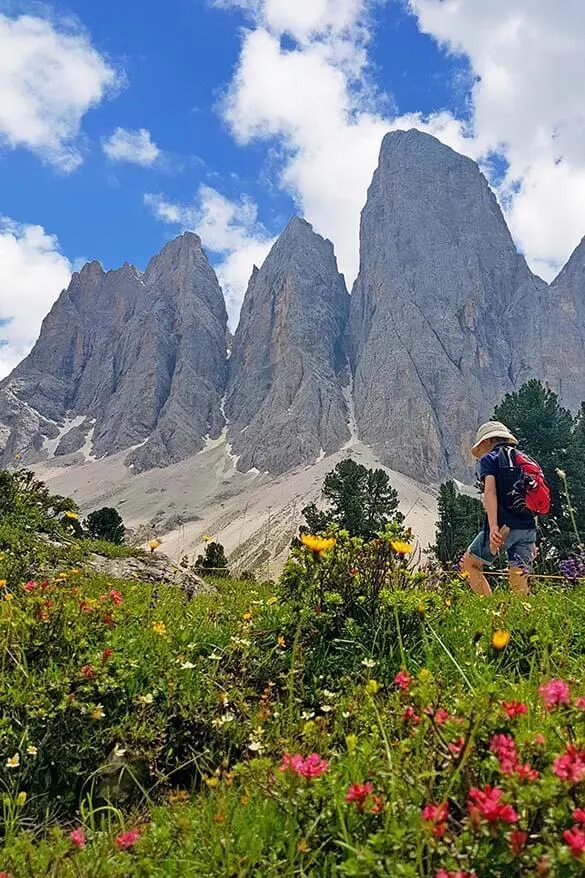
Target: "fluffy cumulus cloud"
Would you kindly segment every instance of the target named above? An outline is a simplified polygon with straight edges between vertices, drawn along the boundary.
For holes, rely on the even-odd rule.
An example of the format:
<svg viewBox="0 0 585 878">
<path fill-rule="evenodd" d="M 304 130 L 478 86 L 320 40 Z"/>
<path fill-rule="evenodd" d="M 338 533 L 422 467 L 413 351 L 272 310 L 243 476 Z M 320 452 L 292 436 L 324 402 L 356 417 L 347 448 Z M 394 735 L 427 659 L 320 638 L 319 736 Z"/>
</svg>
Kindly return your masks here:
<svg viewBox="0 0 585 878">
<path fill-rule="evenodd" d="M 64 171 L 71 171 L 81 163 L 82 157 L 77 141 L 83 116 L 92 107 L 98 104 L 117 83 L 118 76 L 107 60 L 97 52 L 83 32 L 58 25 L 46 19 L 25 15 L 13 18 L 0 13 L 0 141 L 9 147 L 26 147 L 46 161 Z"/>
<path fill-rule="evenodd" d="M 564 0 L 561 4 L 543 0 L 410 0 L 411 9 L 417 15 L 420 28 L 431 35 L 451 52 L 467 55 L 477 76 L 472 95 L 474 131 L 480 152 L 499 151 L 509 162 L 509 170 L 501 192 L 507 199 L 509 220 L 514 235 L 534 266 L 549 276 L 563 263 L 585 233 L 585 57 L 583 50 L 585 36 L 585 18 L 582 0 Z"/>
<path fill-rule="evenodd" d="M 244 197 L 239 201 L 231 201 L 210 186 L 202 185 L 193 204 L 183 205 L 170 202 L 160 195 L 146 194 L 145 201 L 159 219 L 169 224 L 196 231 L 202 239 L 204 247 L 217 257 L 215 265 L 226 299 L 231 326 L 235 326 L 244 292 L 254 265 L 261 265 L 274 242 L 259 221 L 257 207 L 251 199 Z"/>
<path fill-rule="evenodd" d="M 29 351 L 38 335 L 42 321 L 63 288 L 67 286 L 72 266 L 60 252 L 57 239 L 38 225 L 21 225 L 0 216 L 0 378 L 4 377 Z"/>
<path fill-rule="evenodd" d="M 102 148 L 107 157 L 111 160 L 137 164 L 143 166 L 152 166 L 161 155 L 161 151 L 153 141 L 150 132 L 146 129 L 141 129 L 134 131 L 118 127 L 109 137 L 102 140 Z"/>
</svg>

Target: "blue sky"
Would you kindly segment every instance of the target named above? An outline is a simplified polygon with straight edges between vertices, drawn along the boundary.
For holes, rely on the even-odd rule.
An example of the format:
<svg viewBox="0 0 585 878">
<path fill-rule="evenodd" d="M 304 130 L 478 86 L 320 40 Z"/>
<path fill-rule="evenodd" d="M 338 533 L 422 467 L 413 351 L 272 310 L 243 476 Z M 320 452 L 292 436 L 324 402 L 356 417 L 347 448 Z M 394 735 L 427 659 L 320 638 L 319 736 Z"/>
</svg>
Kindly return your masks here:
<svg viewBox="0 0 585 878">
<path fill-rule="evenodd" d="M 357 268 L 359 218 L 383 133 L 393 127 L 419 126 L 481 162 L 507 212 L 513 235 L 535 269 L 551 277 L 585 232 L 585 156 L 579 136 L 585 113 L 578 77 L 585 72 L 580 44 L 585 27 L 578 2 L 567 0 L 565 12 L 540 11 L 528 0 L 472 0 L 174 0 L 165 7 L 154 0 L 100 0 L 99 4 L 67 0 L 47 4 L 0 1 L 0 57 L 7 51 L 8 63 L 0 66 L 0 303 L 0 378 L 31 346 L 44 316 L 73 267 L 96 257 L 109 269 L 127 260 L 142 268 L 164 243 L 187 226 L 199 231 L 219 273 L 234 324 L 253 261 L 260 261 L 292 213 L 301 213 L 335 243 L 341 268 L 351 284 Z M 562 58 L 543 44 L 555 29 L 564 40 Z M 50 80 L 56 62 L 62 79 Z"/>
</svg>

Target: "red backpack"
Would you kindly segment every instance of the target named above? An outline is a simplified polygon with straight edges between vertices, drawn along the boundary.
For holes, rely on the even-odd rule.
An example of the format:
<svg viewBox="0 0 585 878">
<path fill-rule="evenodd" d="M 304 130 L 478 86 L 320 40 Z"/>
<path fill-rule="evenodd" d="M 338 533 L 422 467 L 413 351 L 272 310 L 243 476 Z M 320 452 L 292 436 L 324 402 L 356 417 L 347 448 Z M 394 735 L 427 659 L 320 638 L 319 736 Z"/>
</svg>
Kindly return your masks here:
<svg viewBox="0 0 585 878">
<path fill-rule="evenodd" d="M 510 446 L 504 446 L 499 450 L 498 459 L 498 499 L 502 506 L 513 514 L 530 512 L 536 515 L 544 515 L 550 513 L 550 490 L 539 464 L 523 452 Z"/>
</svg>

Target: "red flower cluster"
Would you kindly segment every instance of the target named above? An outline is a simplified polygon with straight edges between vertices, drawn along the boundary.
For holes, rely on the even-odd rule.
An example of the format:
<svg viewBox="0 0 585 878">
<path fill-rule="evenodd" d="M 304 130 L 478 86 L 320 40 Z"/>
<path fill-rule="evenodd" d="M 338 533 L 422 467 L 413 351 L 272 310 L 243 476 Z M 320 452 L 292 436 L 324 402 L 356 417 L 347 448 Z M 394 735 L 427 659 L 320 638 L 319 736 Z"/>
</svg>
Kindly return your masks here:
<svg viewBox="0 0 585 878">
<path fill-rule="evenodd" d="M 533 781 L 539 778 L 539 773 L 528 764 L 522 765 L 519 761 L 516 749 L 516 742 L 512 736 L 503 734 L 497 734 L 492 737 L 490 741 L 490 751 L 495 755 L 499 762 L 501 773 L 507 775 L 511 776 L 515 774 L 521 780 L 529 780 Z"/>
<path fill-rule="evenodd" d="M 570 702 L 570 693 L 569 686 L 563 679 L 553 679 L 541 685 L 539 689 L 539 693 L 543 699 L 546 710 L 550 711 L 561 705 L 568 705 Z"/>
<path fill-rule="evenodd" d="M 473 825 L 479 825 L 483 819 L 492 824 L 499 822 L 511 824 L 519 820 L 516 812 L 510 805 L 504 804 L 500 801 L 503 794 L 503 790 L 486 785 L 483 789 L 472 788 L 469 793 L 468 809 Z"/>
<path fill-rule="evenodd" d="M 90 665 L 84 665 L 81 670 L 81 674 L 88 679 L 93 679 L 94 675 L 94 671 Z"/>
<path fill-rule="evenodd" d="M 121 592 L 115 589 L 109 591 L 109 596 L 114 604 L 118 606 L 122 605 L 123 601 L 123 597 Z"/>
<path fill-rule="evenodd" d="M 448 746 L 449 751 L 455 756 L 459 756 L 465 745 L 465 741 L 463 737 L 459 736 L 455 741 L 449 743 Z"/>
<path fill-rule="evenodd" d="M 524 849 L 528 840 L 528 833 L 521 830 L 513 830 L 510 835 L 510 844 L 512 852 L 515 856 L 520 856 Z"/>
<path fill-rule="evenodd" d="M 26 592 L 31 592 L 37 589 L 39 584 L 35 581 L 30 581 L 24 584 L 23 585 L 23 590 Z"/>
<path fill-rule="evenodd" d="M 289 771 L 300 776 L 310 779 L 318 777 L 325 773 L 328 769 L 329 763 L 321 758 L 317 753 L 312 753 L 304 759 L 299 753 L 293 756 L 288 752 L 284 754 L 280 769 L 282 772 Z"/>
<path fill-rule="evenodd" d="M 84 829 L 78 828 L 71 831 L 69 835 L 69 838 L 73 845 L 80 849 L 84 848 L 86 843 Z"/>
<path fill-rule="evenodd" d="M 426 805 L 422 812 L 422 816 L 423 820 L 432 826 L 432 834 L 437 838 L 442 838 L 447 830 L 447 824 L 449 809 L 448 803 L 445 802 L 438 805 L 432 804 Z"/>
<path fill-rule="evenodd" d="M 363 812 L 366 800 L 373 791 L 373 785 L 370 781 L 363 784 L 359 784 L 355 783 L 350 786 L 346 794 L 345 799 L 346 803 L 355 803 L 359 811 Z"/>
<path fill-rule="evenodd" d="M 112 656 L 113 654 L 113 649 L 109 648 L 105 648 L 102 653 L 102 661 L 104 664 L 107 663 Z"/>
<path fill-rule="evenodd" d="M 140 831 L 137 827 L 129 831 L 119 834 L 116 839 L 116 844 L 119 849 L 124 850 L 132 849 L 138 840 L 140 835 Z"/>
<path fill-rule="evenodd" d="M 580 826 L 576 826 L 571 829 L 567 830 L 563 833 L 563 838 L 569 846 L 574 857 L 580 860 L 585 852 L 585 832 Z"/>
<path fill-rule="evenodd" d="M 436 878 L 477 878 L 476 872 L 468 872 L 463 870 L 451 871 L 441 868 L 436 874 Z"/>
<path fill-rule="evenodd" d="M 565 753 L 554 760 L 553 765 L 553 772 L 560 778 L 570 783 L 578 783 L 585 778 L 585 751 L 579 751 L 572 745 L 568 745 Z"/>
<path fill-rule="evenodd" d="M 516 701 L 508 702 L 504 700 L 501 705 L 504 712 L 508 718 L 512 719 L 519 715 L 528 714 L 528 709 L 525 703 Z"/>
<path fill-rule="evenodd" d="M 412 706 L 408 706 L 404 711 L 402 717 L 405 722 L 411 722 L 417 724 L 421 722 L 421 717 L 417 714 L 415 710 Z"/>
<path fill-rule="evenodd" d="M 404 692 L 408 692 L 410 688 L 412 681 L 412 676 L 404 669 L 399 672 L 395 675 L 394 681 L 400 689 Z"/>
</svg>

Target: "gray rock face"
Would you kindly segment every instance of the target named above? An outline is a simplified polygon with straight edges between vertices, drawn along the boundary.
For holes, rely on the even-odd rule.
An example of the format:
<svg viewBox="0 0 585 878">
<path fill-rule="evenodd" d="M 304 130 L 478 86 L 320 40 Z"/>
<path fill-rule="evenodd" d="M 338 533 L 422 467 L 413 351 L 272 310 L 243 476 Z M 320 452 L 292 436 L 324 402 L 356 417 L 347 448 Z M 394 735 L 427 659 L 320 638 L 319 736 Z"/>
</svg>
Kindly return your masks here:
<svg viewBox="0 0 585 878">
<path fill-rule="evenodd" d="M 356 414 L 360 438 L 375 449 L 388 466 L 424 479 L 470 474 L 469 446 L 479 420 L 489 417 L 495 403 L 530 377 L 549 378 L 564 369 L 557 345 L 544 357 L 545 340 L 554 336 L 558 322 L 547 326 L 554 299 L 547 285 L 531 273 L 523 257 L 517 251 L 495 197 L 475 163 L 449 149 L 433 137 L 414 130 L 386 135 L 361 221 L 361 267 L 352 296 L 350 326 Z"/>
<path fill-rule="evenodd" d="M 88 431 L 79 432 L 85 416 L 93 421 L 93 453 L 98 457 L 136 446 L 128 460 L 138 470 L 173 463 L 202 448 L 204 435 L 219 436 L 223 423 L 220 407 L 226 379 L 226 338 L 227 316 L 219 284 L 196 235 L 189 232 L 167 245 L 142 274 L 128 264 L 116 271 L 105 272 L 96 261 L 74 274 L 69 288 L 63 292 L 44 322 L 38 342 L 30 354 L 0 385 L 0 463 L 7 465 L 18 452 L 26 460 L 42 454 L 49 438 L 58 442 L 55 453 L 61 454 L 82 448 Z"/>
<path fill-rule="evenodd" d="M 157 553 L 155 555 L 139 557 L 134 556 L 111 558 L 95 554 L 90 556 L 87 560 L 88 565 L 99 572 L 120 580 L 134 580 L 155 584 L 166 584 L 178 586 L 189 598 L 199 595 L 212 595 L 217 593 L 215 588 L 206 582 L 192 570 L 175 564 L 165 554 Z"/>
<path fill-rule="evenodd" d="M 349 299 L 343 277 L 339 274 L 332 244 L 316 234 L 308 223 L 295 217 L 277 241 L 261 269 L 254 271 L 244 301 L 230 359 L 226 413 L 230 422 L 228 433 L 235 453 L 240 456 L 238 468 L 245 472 L 253 467 L 279 474 L 301 463 L 314 462 L 321 453 L 337 450 L 349 439 L 348 416 L 342 385 L 348 382 L 343 338 L 349 311 Z"/>
</svg>

